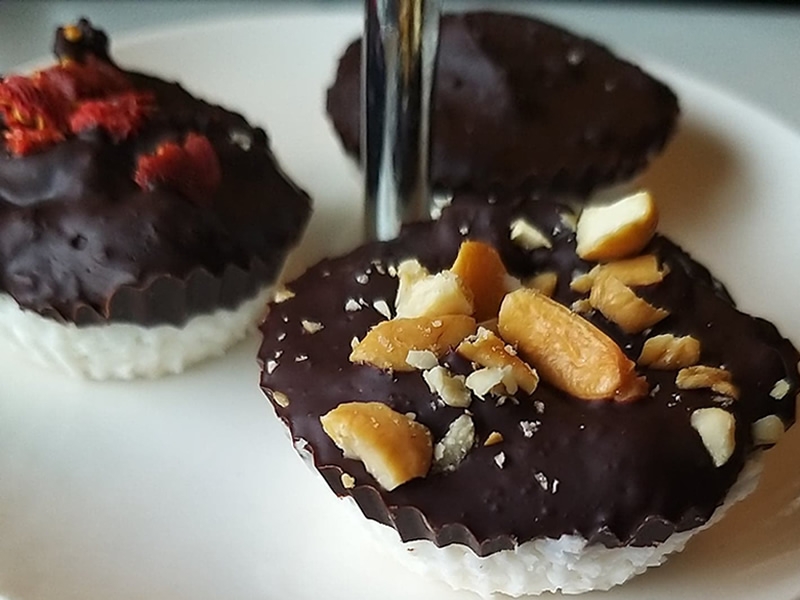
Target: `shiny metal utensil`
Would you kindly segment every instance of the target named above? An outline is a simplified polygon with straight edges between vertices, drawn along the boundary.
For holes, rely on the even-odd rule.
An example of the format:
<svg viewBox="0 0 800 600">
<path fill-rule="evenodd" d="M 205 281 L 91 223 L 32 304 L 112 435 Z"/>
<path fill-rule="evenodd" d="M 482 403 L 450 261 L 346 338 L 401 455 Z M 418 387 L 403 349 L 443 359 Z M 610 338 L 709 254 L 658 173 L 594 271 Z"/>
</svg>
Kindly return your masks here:
<svg viewBox="0 0 800 600">
<path fill-rule="evenodd" d="M 428 178 L 430 105 L 439 31 L 439 0 L 365 0 L 365 31 L 362 49 L 362 116 L 361 134 L 362 161 L 365 174 L 365 228 L 368 239 L 387 240 L 397 236 L 402 224 L 428 218 L 431 201 Z"/>
</svg>

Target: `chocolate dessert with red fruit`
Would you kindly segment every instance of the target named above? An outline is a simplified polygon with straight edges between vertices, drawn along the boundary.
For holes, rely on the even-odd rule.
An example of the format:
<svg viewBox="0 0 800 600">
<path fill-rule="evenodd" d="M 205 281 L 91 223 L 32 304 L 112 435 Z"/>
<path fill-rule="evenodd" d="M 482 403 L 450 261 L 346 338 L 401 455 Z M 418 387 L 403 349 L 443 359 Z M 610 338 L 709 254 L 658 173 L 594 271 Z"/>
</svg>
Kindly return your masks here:
<svg viewBox="0 0 800 600">
<path fill-rule="evenodd" d="M 189 364 L 222 352 L 252 329 L 261 317 L 289 250 L 297 243 L 310 214 L 311 200 L 280 171 L 264 130 L 250 125 L 242 116 L 194 97 L 178 84 L 121 68 L 110 58 L 106 33 L 83 21 L 57 30 L 54 48 L 58 64 L 27 75 L 9 75 L 0 80 L 0 325 L 2 337 L 42 364 L 92 378 L 150 376 L 179 372 Z"/>
</svg>

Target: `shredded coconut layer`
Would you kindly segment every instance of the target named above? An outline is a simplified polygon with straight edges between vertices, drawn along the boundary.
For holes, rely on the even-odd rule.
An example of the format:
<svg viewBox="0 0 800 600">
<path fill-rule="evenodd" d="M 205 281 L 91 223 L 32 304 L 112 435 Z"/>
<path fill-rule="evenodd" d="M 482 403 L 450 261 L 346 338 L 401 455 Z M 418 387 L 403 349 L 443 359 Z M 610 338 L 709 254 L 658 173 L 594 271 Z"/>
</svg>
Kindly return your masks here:
<svg viewBox="0 0 800 600">
<path fill-rule="evenodd" d="M 608 548 L 601 545 L 589 545 L 583 537 L 563 534 L 559 539 L 543 538 L 525 542 L 515 549 L 500 551 L 481 558 L 464 545 L 454 544 L 440 548 L 428 539 L 403 543 L 395 529 L 362 517 L 360 521 L 366 525 L 379 546 L 413 571 L 445 582 L 453 588 L 470 590 L 484 597 L 488 597 L 497 592 L 514 597 L 560 591 L 566 594 L 578 594 L 593 590 L 607 590 L 654 566 L 662 564 L 671 553 L 681 551 L 692 536 L 721 519 L 730 507 L 750 494 L 756 489 L 762 468 L 760 455 L 748 462 L 723 503 L 706 523 L 699 527 L 674 534 L 657 546 Z M 352 510 L 362 513 L 352 497 L 345 497 Z"/>
<path fill-rule="evenodd" d="M 443 581 L 455 589 L 470 590 L 487 599 L 497 592 L 515 597 L 561 591 L 565 594 L 578 594 L 594 590 L 607 590 L 626 581 L 652 567 L 663 564 L 671 553 L 681 551 L 692 536 L 718 522 L 732 506 L 756 490 L 763 466 L 760 452 L 749 460 L 723 502 L 704 525 L 674 534 L 656 546 L 608 548 L 601 545 L 590 545 L 581 536 L 563 535 L 558 539 L 544 538 L 528 541 L 511 550 L 503 550 L 484 557 L 477 556 L 466 546 L 454 544 L 440 548 L 427 539 L 403 543 L 395 529 L 364 517 L 355 500 L 348 495 L 340 499 L 351 513 L 352 520 L 365 526 L 378 547 L 416 573 Z M 306 439 L 294 442 L 295 449 L 309 468 L 317 474 L 327 489 L 327 484 L 316 469 Z"/>
<path fill-rule="evenodd" d="M 0 295 L 0 340 L 13 346 L 26 356 L 50 370 L 55 369 L 77 376 L 92 379 L 130 379 L 138 377 L 155 378 L 163 375 L 180 373 L 189 366 L 212 356 L 219 356 L 253 330 L 263 316 L 274 287 L 268 286 L 233 310 L 218 310 L 213 313 L 195 316 L 181 327 L 165 325 L 150 328 L 124 323 L 115 323 L 84 327 L 60 323 L 19 307 L 15 300 L 6 294 Z"/>
</svg>

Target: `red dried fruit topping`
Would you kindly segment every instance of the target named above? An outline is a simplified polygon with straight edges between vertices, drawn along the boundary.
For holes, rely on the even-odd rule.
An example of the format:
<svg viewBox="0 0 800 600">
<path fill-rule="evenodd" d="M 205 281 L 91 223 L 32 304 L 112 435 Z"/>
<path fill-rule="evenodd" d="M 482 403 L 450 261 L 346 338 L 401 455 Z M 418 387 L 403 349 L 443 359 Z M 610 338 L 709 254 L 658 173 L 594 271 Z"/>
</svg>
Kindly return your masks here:
<svg viewBox="0 0 800 600">
<path fill-rule="evenodd" d="M 88 129 L 96 127 L 106 130 L 115 142 L 119 142 L 127 138 L 130 134 L 141 126 L 154 106 L 154 98 L 152 94 L 144 93 L 130 92 L 100 100 L 91 100 L 80 103 L 70 118 L 70 130 L 76 134 Z"/>
<path fill-rule="evenodd" d="M 4 135 L 9 150 L 18 157 L 42 150 L 65 139 L 70 135 L 95 126 L 107 131 L 116 142 L 121 141 L 141 126 L 154 107 L 153 94 L 133 91 L 125 73 L 110 63 L 88 55 L 84 62 L 68 61 L 35 73 L 31 77 L 13 76 L 0 81 L 0 114 L 7 129 Z"/>
<path fill-rule="evenodd" d="M 22 127 L 34 129 L 62 129 L 66 122 L 70 107 L 68 102 L 55 90 L 51 86 L 44 84 L 40 84 L 29 78 L 18 76 L 12 76 L 0 82 L 0 109 L 5 122 L 9 128 L 15 128 Z"/>
<path fill-rule="evenodd" d="M 39 130 L 35 129 L 19 128 L 15 128 L 4 132 L 4 137 L 9 150 L 16 155 L 21 156 L 30 154 L 41 150 L 53 144 L 63 141 L 64 136 L 59 130 L 47 129 Z"/>
<path fill-rule="evenodd" d="M 194 133 L 188 133 L 182 146 L 174 142 L 166 142 L 159 145 L 154 154 L 142 155 L 138 158 L 134 180 L 144 191 L 160 187 L 170 188 L 184 195 L 195 203 L 202 204 L 208 203 L 221 181 L 221 169 L 216 152 L 207 137 Z"/>
</svg>

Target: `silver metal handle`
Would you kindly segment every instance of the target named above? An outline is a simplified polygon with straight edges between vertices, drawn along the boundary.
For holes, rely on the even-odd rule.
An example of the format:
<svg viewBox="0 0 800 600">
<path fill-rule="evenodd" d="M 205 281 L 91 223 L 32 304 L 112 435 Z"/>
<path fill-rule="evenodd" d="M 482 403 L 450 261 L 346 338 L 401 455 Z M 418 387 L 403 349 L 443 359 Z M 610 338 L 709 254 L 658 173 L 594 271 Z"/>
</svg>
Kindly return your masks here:
<svg viewBox="0 0 800 600">
<path fill-rule="evenodd" d="M 362 161 L 365 174 L 365 226 L 368 239 L 387 240 L 397 236 L 402 224 L 429 218 L 431 199 L 428 174 L 429 153 L 430 105 L 439 31 L 439 0 L 365 0 L 365 31 L 362 49 L 362 114 L 361 135 Z"/>
</svg>

